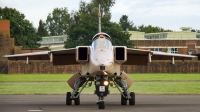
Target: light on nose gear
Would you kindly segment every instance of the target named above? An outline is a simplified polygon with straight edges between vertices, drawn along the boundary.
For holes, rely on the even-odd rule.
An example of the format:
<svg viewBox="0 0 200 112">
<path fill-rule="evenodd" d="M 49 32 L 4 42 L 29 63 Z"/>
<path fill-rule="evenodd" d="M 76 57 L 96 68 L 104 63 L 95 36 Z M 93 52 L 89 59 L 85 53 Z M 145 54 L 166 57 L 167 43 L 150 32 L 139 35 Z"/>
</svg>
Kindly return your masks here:
<svg viewBox="0 0 200 112">
<path fill-rule="evenodd" d="M 106 86 L 110 83 L 108 81 L 104 81 L 104 85 Z"/>
</svg>

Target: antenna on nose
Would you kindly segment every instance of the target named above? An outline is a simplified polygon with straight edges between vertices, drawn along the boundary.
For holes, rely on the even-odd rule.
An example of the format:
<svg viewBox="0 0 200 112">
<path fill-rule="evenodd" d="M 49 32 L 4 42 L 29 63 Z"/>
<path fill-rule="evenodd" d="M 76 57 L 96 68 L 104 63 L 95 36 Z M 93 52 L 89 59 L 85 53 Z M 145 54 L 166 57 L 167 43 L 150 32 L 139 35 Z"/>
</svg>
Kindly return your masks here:
<svg viewBox="0 0 200 112">
<path fill-rule="evenodd" d="M 99 33 L 101 33 L 101 14 L 100 9 L 101 5 L 99 3 L 99 11 L 98 15 L 99 21 L 99 27 L 98 30 L 99 28 Z"/>
</svg>

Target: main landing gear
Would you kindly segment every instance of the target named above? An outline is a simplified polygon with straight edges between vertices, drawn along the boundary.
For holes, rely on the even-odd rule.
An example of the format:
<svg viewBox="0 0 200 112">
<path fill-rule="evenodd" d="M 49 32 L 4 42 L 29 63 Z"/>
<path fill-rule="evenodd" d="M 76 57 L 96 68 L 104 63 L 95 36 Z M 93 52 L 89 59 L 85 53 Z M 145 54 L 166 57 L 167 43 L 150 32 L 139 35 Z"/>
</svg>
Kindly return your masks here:
<svg viewBox="0 0 200 112">
<path fill-rule="evenodd" d="M 89 79 L 87 79 L 84 77 L 78 77 L 80 78 L 76 80 L 74 84 L 74 88 L 72 92 L 67 92 L 66 97 L 66 105 L 72 105 L 72 100 L 74 100 L 74 104 L 76 105 L 80 105 L 80 94 L 84 88 L 85 88 L 88 83 Z M 79 88 L 82 86 L 81 90 L 79 92 Z M 88 85 L 91 86 L 91 83 Z"/>
<path fill-rule="evenodd" d="M 118 77 L 113 80 L 113 81 L 116 86 L 120 92 L 121 94 L 121 105 L 127 105 L 127 99 L 129 101 L 129 105 L 135 105 L 135 93 L 133 92 L 129 92 L 128 89 L 126 81 L 120 77 Z M 122 90 L 120 88 L 121 86 Z"/>
</svg>

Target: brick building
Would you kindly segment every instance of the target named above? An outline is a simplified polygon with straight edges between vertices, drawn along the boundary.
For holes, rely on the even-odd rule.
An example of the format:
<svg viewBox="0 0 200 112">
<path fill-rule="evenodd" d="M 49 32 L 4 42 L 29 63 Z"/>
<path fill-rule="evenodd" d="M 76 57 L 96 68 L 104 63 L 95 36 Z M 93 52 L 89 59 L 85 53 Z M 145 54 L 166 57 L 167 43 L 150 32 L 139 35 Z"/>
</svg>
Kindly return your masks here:
<svg viewBox="0 0 200 112">
<path fill-rule="evenodd" d="M 10 38 L 10 21 L 4 20 L 0 20 L 0 73 L 5 73 L 7 70 L 7 60 L 6 58 L 2 58 L 3 55 L 7 54 L 11 54 L 13 53 L 14 43 L 14 39 L 12 38 Z"/>
<path fill-rule="evenodd" d="M 190 31 L 191 27 L 181 27 L 182 31 L 170 32 L 151 33 L 147 33 L 141 32 L 130 31 L 131 35 L 130 39 L 134 41 L 136 47 L 142 49 L 149 49 L 152 51 L 160 51 L 173 53 L 186 54 L 193 54 L 200 53 L 200 33 L 192 32 Z"/>
<path fill-rule="evenodd" d="M 2 57 L 2 56 L 8 54 L 6 55 L 13 54 L 26 53 L 35 52 L 47 50 L 48 49 L 23 49 L 22 46 L 14 46 L 14 38 L 10 38 L 10 21 L 8 20 L 0 20 L 0 73 L 8 73 L 8 63 L 7 59 Z"/>
</svg>

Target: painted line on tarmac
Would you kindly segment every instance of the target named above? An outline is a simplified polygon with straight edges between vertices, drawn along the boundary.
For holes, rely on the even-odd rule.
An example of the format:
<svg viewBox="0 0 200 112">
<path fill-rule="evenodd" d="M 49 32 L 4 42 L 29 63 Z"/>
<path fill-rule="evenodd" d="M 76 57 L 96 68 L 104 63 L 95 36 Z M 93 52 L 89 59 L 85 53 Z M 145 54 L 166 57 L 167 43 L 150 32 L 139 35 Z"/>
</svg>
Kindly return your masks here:
<svg viewBox="0 0 200 112">
<path fill-rule="evenodd" d="M 30 112 L 39 112 L 44 110 L 27 110 Z"/>
</svg>

